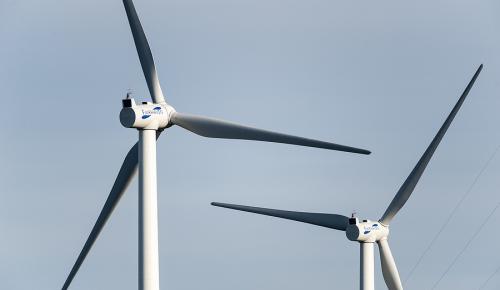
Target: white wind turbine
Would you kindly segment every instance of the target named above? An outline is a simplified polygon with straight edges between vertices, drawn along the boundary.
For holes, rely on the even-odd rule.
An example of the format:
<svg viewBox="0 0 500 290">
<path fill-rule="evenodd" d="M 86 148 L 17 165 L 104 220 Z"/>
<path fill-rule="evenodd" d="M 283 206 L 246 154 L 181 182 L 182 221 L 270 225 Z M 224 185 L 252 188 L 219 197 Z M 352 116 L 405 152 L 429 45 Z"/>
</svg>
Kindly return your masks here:
<svg viewBox="0 0 500 290">
<path fill-rule="evenodd" d="M 374 290 L 374 243 L 376 242 L 379 247 L 383 277 L 389 290 L 403 289 L 399 274 L 387 240 L 389 233 L 389 224 L 396 214 L 404 205 L 409 198 L 423 173 L 428 163 L 455 116 L 459 110 L 466 97 L 483 67 L 481 64 L 456 104 L 440 129 L 418 162 L 397 193 L 381 218 L 377 221 L 365 220 L 359 221 L 358 218 L 334 214 L 301 212 L 279 210 L 213 202 L 211 205 L 237 210 L 282 218 L 307 223 L 337 230 L 344 231 L 347 237 L 350 241 L 360 242 L 360 289 L 365 290 Z"/>
<path fill-rule="evenodd" d="M 210 118 L 179 113 L 165 101 L 158 79 L 151 51 L 133 4 L 131 0 L 123 0 L 124 5 L 143 72 L 153 101 L 136 104 L 134 100 L 128 97 L 123 100 L 123 107 L 120 113 L 120 121 L 124 127 L 139 129 L 139 140 L 130 150 L 125 158 L 108 197 L 86 242 L 61 289 L 67 289 L 122 195 L 128 186 L 138 167 L 139 171 L 139 289 L 148 290 L 159 290 L 158 224 L 157 217 L 157 181 L 156 158 L 156 140 L 163 130 L 174 124 L 201 136 L 213 138 L 238 139 L 282 143 L 364 154 L 370 154 L 370 151 L 327 142 L 268 131 Z"/>
</svg>

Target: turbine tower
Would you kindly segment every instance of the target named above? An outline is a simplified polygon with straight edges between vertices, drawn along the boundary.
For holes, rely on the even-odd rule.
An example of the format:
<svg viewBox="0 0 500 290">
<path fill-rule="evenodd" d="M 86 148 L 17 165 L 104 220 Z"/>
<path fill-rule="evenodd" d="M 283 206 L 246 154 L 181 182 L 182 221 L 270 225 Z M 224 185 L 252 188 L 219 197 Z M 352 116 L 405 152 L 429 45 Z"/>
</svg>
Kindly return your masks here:
<svg viewBox="0 0 500 290">
<path fill-rule="evenodd" d="M 158 224 L 157 215 L 157 180 L 156 157 L 156 140 L 164 129 L 176 125 L 201 136 L 212 138 L 238 139 L 281 143 L 349 152 L 363 154 L 371 154 L 367 150 L 316 140 L 263 130 L 211 118 L 180 113 L 166 102 L 160 85 L 151 51 L 134 6 L 131 0 L 123 0 L 124 5 L 143 72 L 153 102 L 144 102 L 137 104 L 134 99 L 128 97 L 122 101 L 123 108 L 120 113 L 120 123 L 127 128 L 136 128 L 139 132 L 139 140 L 129 151 L 125 158 L 113 185 L 110 193 L 86 242 L 61 289 L 67 289 L 107 221 L 139 167 L 139 290 L 159 290 Z"/>
<path fill-rule="evenodd" d="M 397 268 L 387 240 L 389 233 L 389 224 L 397 213 L 404 205 L 414 190 L 428 163 L 473 85 L 483 67 L 481 64 L 470 82 L 440 129 L 418 162 L 397 193 L 381 218 L 377 222 L 365 219 L 361 221 L 357 218 L 334 214 L 298 212 L 254 207 L 214 202 L 211 205 L 232 209 L 287 219 L 311 224 L 337 230 L 344 231 L 348 239 L 360 243 L 360 290 L 374 290 L 374 243 L 378 243 L 383 276 L 388 289 L 393 290 L 403 289 Z"/>
</svg>

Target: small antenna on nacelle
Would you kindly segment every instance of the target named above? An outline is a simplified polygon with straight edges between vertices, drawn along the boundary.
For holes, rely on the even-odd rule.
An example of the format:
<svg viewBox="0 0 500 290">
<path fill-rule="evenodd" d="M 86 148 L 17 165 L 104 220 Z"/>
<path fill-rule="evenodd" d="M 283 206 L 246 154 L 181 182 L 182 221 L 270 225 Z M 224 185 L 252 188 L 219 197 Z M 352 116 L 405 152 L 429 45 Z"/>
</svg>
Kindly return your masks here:
<svg viewBox="0 0 500 290">
<path fill-rule="evenodd" d="M 135 102 L 132 95 L 132 90 L 130 89 L 127 90 L 126 98 L 122 100 L 122 104 L 123 108 L 128 108 L 133 107 L 135 106 Z"/>
<path fill-rule="evenodd" d="M 133 92 L 132 89 L 128 88 L 130 89 L 127 90 L 126 99 L 131 99 L 132 97 Z"/>
</svg>

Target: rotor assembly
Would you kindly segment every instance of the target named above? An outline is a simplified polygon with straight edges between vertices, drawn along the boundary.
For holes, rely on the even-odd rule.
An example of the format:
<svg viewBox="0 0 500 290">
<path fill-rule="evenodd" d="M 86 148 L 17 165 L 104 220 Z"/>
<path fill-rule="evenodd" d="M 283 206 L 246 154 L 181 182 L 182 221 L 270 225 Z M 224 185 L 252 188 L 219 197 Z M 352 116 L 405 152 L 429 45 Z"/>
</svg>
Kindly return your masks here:
<svg viewBox="0 0 500 290">
<path fill-rule="evenodd" d="M 364 220 L 360 221 L 353 212 L 351 218 L 337 214 L 303 212 L 289 211 L 215 202 L 211 205 L 230 209 L 277 217 L 311 224 L 345 232 L 346 236 L 350 241 L 359 242 L 360 246 L 360 290 L 374 290 L 374 243 L 378 244 L 380 255 L 383 277 L 389 290 L 399 290 L 403 289 L 398 270 L 388 242 L 389 225 L 396 215 L 403 207 L 410 197 L 439 144 L 462 105 L 483 68 L 482 63 L 478 68 L 462 94 L 437 133 L 411 172 L 398 191 L 382 216 L 378 221 Z"/>
<path fill-rule="evenodd" d="M 367 150 L 319 140 L 290 135 L 256 128 L 213 118 L 182 113 L 178 112 L 170 105 L 166 101 L 161 88 L 152 53 L 132 0 L 123 0 L 123 3 L 141 66 L 151 97 L 151 102 L 144 102 L 137 104 L 129 92 L 126 98 L 122 100 L 122 109 L 120 113 L 120 123 L 127 128 L 136 128 L 139 132 L 138 141 L 134 144 L 126 155 L 106 201 L 97 219 L 62 288 L 67 290 L 112 213 L 137 171 L 139 172 L 139 227 L 138 231 L 139 241 L 139 267 L 138 271 L 139 281 L 139 290 L 159 290 L 159 278 L 157 192 L 156 142 L 163 130 L 171 126 L 176 125 L 195 134 L 205 137 L 213 138 L 238 139 L 278 143 L 318 148 L 366 155 L 372 153 Z"/>
</svg>

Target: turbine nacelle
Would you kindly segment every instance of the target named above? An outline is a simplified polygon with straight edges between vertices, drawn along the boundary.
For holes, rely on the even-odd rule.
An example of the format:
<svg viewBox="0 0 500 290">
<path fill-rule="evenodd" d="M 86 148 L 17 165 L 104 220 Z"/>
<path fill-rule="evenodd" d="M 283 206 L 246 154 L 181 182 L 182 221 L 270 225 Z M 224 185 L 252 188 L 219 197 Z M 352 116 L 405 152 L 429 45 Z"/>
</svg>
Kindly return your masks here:
<svg viewBox="0 0 500 290">
<path fill-rule="evenodd" d="M 144 102 L 138 106 L 133 98 L 128 98 L 123 100 L 122 99 L 123 107 L 120 113 L 120 121 L 123 126 L 127 128 L 145 129 L 160 130 L 170 126 L 170 119 L 175 110 L 175 109 L 166 103 L 158 104 L 150 102 Z"/>
<path fill-rule="evenodd" d="M 373 243 L 387 238 L 389 234 L 389 228 L 379 222 L 367 220 L 363 220 L 361 223 L 357 218 L 350 218 L 345 232 L 346 236 L 349 240 L 367 243 Z"/>
</svg>

